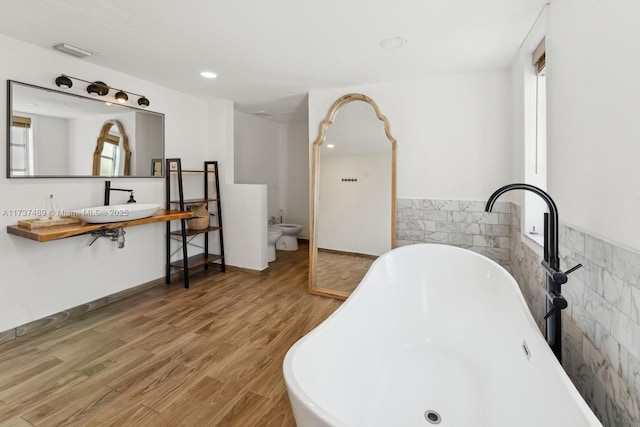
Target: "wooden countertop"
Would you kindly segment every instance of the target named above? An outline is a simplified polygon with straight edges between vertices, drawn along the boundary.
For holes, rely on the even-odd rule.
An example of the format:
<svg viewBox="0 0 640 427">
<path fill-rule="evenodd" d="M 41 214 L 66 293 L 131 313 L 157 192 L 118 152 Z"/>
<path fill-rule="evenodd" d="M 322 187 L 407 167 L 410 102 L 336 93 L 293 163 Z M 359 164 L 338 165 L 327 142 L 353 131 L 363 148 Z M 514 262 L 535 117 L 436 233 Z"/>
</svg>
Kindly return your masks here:
<svg viewBox="0 0 640 427">
<path fill-rule="evenodd" d="M 15 235 L 40 242 L 43 242 L 87 234 L 96 231 L 104 229 L 113 229 L 129 227 L 159 222 L 163 222 L 180 219 L 193 217 L 194 213 L 190 211 L 183 211 L 159 209 L 155 214 L 149 217 L 135 220 L 106 223 L 85 223 L 55 226 L 30 229 L 18 226 L 18 225 L 7 226 L 7 233 Z"/>
</svg>

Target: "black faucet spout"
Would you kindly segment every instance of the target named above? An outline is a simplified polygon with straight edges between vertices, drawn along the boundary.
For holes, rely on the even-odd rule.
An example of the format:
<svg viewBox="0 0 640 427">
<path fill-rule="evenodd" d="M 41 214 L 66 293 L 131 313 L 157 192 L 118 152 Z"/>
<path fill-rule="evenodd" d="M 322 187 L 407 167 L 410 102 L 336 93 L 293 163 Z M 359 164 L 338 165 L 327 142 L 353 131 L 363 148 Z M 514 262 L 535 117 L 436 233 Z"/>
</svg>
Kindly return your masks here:
<svg viewBox="0 0 640 427">
<path fill-rule="evenodd" d="M 545 244 L 544 253 L 544 260 L 548 262 L 551 267 L 555 269 L 559 269 L 559 262 L 558 235 L 559 219 L 557 206 L 551 197 L 543 190 L 533 185 L 521 183 L 516 183 L 503 186 L 494 192 L 488 199 L 485 210 L 490 213 L 494 204 L 499 197 L 506 192 L 518 189 L 533 192 L 542 198 L 547 205 L 549 212 L 549 216 L 545 216 L 545 227 L 544 240 Z"/>
<path fill-rule="evenodd" d="M 110 204 L 110 192 L 113 191 L 122 191 L 129 192 L 130 194 L 130 198 L 128 203 L 135 203 L 135 200 L 133 198 L 133 191 L 132 189 L 128 189 L 112 188 L 111 186 L 111 182 L 107 180 L 105 182 L 104 201 L 104 205 L 107 206 Z"/>
</svg>

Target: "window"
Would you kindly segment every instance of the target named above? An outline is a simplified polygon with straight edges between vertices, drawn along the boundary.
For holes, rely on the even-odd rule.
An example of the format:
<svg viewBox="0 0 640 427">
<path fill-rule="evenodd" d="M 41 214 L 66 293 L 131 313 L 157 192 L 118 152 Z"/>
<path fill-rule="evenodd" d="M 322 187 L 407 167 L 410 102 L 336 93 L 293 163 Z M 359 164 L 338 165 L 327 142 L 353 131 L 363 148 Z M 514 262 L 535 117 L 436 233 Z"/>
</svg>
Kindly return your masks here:
<svg viewBox="0 0 640 427">
<path fill-rule="evenodd" d="M 525 130 L 528 134 L 525 140 L 525 182 L 538 187 L 546 191 L 547 184 L 546 139 L 547 122 L 546 101 L 547 92 L 546 87 L 546 69 L 547 69 L 544 38 L 538 45 L 531 55 L 531 63 L 528 79 L 531 85 L 530 106 L 527 110 L 530 116 L 528 121 L 531 125 Z M 547 210 L 544 201 L 534 194 L 528 192 L 525 194 L 523 219 L 524 225 L 523 232 L 537 242 L 543 245 L 543 224 L 544 214 Z"/>
<path fill-rule="evenodd" d="M 11 164 L 10 176 L 24 176 L 33 175 L 33 152 L 31 119 L 26 117 L 12 116 L 10 148 Z"/>
</svg>

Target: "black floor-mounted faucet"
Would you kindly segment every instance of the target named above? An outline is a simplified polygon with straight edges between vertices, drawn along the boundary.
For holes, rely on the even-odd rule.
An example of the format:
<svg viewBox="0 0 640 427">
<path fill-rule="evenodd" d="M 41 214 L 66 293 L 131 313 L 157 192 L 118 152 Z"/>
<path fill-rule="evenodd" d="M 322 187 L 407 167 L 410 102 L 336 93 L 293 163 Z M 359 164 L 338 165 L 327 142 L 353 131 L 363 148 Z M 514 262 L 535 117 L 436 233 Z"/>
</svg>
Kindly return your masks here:
<svg viewBox="0 0 640 427">
<path fill-rule="evenodd" d="M 130 194 L 129 201 L 128 199 L 127 203 L 136 203 L 136 200 L 134 198 L 132 189 L 128 189 L 112 188 L 111 186 L 111 182 L 107 180 L 105 183 L 104 201 L 104 205 L 107 206 L 110 204 L 110 192 L 113 191 L 122 191 L 129 192 Z"/>
<path fill-rule="evenodd" d="M 583 265 L 579 264 L 565 272 L 560 271 L 558 231 L 559 221 L 557 206 L 551 197 L 543 190 L 530 184 L 516 183 L 503 186 L 494 192 L 488 199 L 485 210 L 490 213 L 498 197 L 508 191 L 516 189 L 530 191 L 538 195 L 546 202 L 549 212 L 544 214 L 544 241 L 543 260 L 541 264 L 545 270 L 547 278 L 546 290 L 547 294 L 547 312 L 544 318 L 546 322 L 546 339 L 558 361 L 562 362 L 561 310 L 567 307 L 567 302 L 561 294 L 561 285 L 567 282 L 567 275 L 574 271 Z"/>
</svg>

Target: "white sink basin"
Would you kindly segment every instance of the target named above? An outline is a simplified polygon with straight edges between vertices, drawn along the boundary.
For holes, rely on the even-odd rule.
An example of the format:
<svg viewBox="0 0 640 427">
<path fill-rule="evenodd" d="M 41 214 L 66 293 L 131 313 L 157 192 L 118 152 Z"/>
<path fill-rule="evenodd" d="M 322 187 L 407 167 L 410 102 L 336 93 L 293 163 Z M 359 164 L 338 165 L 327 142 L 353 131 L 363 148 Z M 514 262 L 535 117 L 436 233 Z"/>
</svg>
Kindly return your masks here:
<svg viewBox="0 0 640 427">
<path fill-rule="evenodd" d="M 127 221 L 144 218 L 151 216 L 163 205 L 159 204 L 152 204 L 132 203 L 128 204 L 102 206 L 98 206 L 80 209 L 73 212 L 75 216 L 77 216 L 83 221 L 89 223 L 109 223 L 114 222 Z"/>
</svg>

